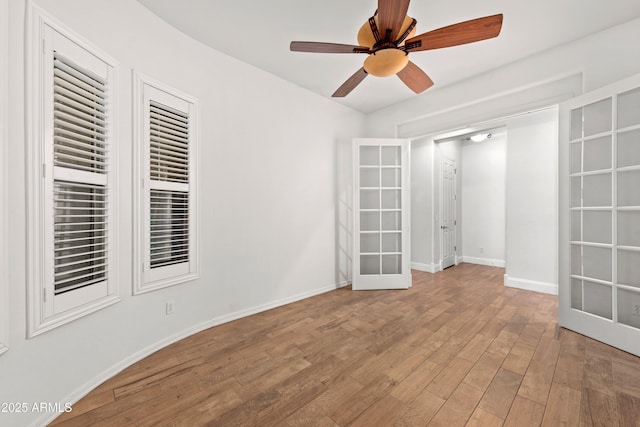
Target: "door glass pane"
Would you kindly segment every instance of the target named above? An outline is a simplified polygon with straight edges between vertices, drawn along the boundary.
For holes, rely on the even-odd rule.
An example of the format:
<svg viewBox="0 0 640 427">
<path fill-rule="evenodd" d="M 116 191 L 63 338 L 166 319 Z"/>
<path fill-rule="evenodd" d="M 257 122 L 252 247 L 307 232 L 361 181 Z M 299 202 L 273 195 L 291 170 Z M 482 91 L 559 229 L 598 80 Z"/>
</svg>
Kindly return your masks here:
<svg viewBox="0 0 640 427">
<path fill-rule="evenodd" d="M 578 142 L 579 143 L 574 143 L 570 144 L 570 174 L 578 173 L 582 171 L 582 143 Z"/>
<path fill-rule="evenodd" d="M 361 233 L 360 236 L 360 253 L 380 253 L 380 233 Z"/>
<path fill-rule="evenodd" d="M 401 274 L 402 269 L 401 268 L 401 259 L 402 259 L 401 255 L 382 255 L 382 274 Z"/>
<path fill-rule="evenodd" d="M 617 167 L 640 166 L 640 130 L 635 130 L 633 131 L 619 133 L 618 138 L 617 147 L 618 151 L 617 156 Z"/>
<path fill-rule="evenodd" d="M 382 176 L 382 187 L 401 187 L 401 168 L 385 168 L 381 170 Z"/>
<path fill-rule="evenodd" d="M 382 230 L 387 231 L 401 231 L 401 212 L 382 212 Z"/>
<path fill-rule="evenodd" d="M 360 165 L 363 166 L 367 165 L 368 166 L 377 166 L 380 164 L 379 159 L 380 154 L 378 146 L 360 146 Z"/>
<path fill-rule="evenodd" d="M 360 231 L 380 231 L 380 212 L 360 212 Z"/>
<path fill-rule="evenodd" d="M 584 242 L 601 243 L 605 243 L 609 244 L 612 243 L 612 213 L 609 211 L 583 211 L 584 231 Z"/>
<path fill-rule="evenodd" d="M 571 177 L 571 207 L 581 207 L 582 199 L 581 201 L 582 196 L 581 189 L 581 177 Z"/>
<path fill-rule="evenodd" d="M 401 209 L 401 190 L 397 189 L 392 190 L 382 190 L 382 209 Z"/>
<path fill-rule="evenodd" d="M 401 147 L 397 146 L 382 146 L 381 151 L 382 165 L 389 166 L 397 166 L 401 165 Z"/>
<path fill-rule="evenodd" d="M 640 287 L 640 252 L 623 250 L 619 249 L 617 252 L 617 263 L 618 283 L 624 285 Z"/>
<path fill-rule="evenodd" d="M 640 328 L 640 293 L 622 289 L 618 289 L 618 322 L 637 328 Z"/>
<path fill-rule="evenodd" d="M 611 179 L 611 173 L 605 174 L 583 176 L 583 206 L 588 207 L 607 206 L 611 206 L 612 202 L 611 187 L 612 184 Z"/>
<path fill-rule="evenodd" d="M 360 275 L 376 275 L 380 274 L 380 255 L 360 255 Z"/>
<path fill-rule="evenodd" d="M 640 211 L 618 211 L 618 244 L 624 246 L 633 246 L 640 247 Z"/>
<path fill-rule="evenodd" d="M 570 140 L 574 140 L 578 139 L 582 137 L 582 108 L 578 108 L 571 111 L 571 131 Z"/>
<path fill-rule="evenodd" d="M 610 248 L 606 248 L 583 246 L 583 276 L 591 278 L 598 279 L 611 282 L 612 278 L 612 251 Z"/>
<path fill-rule="evenodd" d="M 618 199 L 618 206 L 640 206 L 640 170 L 636 170 L 634 171 L 618 172 L 618 189 L 617 193 Z"/>
<path fill-rule="evenodd" d="M 574 275 L 582 276 L 582 245 L 571 245 L 571 274 Z"/>
<path fill-rule="evenodd" d="M 604 137 L 598 138 L 584 142 L 584 172 L 606 169 L 611 169 L 612 147 L 611 136 L 606 136 Z"/>
<path fill-rule="evenodd" d="M 571 232 L 570 241 L 582 241 L 581 232 L 581 211 L 571 211 Z"/>
<path fill-rule="evenodd" d="M 379 168 L 360 168 L 360 187 L 379 187 L 380 182 L 379 181 L 380 172 Z"/>
<path fill-rule="evenodd" d="M 386 233 L 382 235 L 382 252 L 402 252 L 401 243 L 401 233 Z"/>
<path fill-rule="evenodd" d="M 588 105 L 584 107 L 584 135 L 585 137 L 613 130 L 612 129 L 612 98 L 608 98 L 601 101 Z"/>
<path fill-rule="evenodd" d="M 612 319 L 612 288 L 608 286 L 586 281 L 585 280 L 583 289 L 584 295 L 584 306 L 583 311 L 603 317 L 608 319 Z"/>
<path fill-rule="evenodd" d="M 618 128 L 622 128 L 640 124 L 640 88 L 635 89 L 618 95 Z"/>
<path fill-rule="evenodd" d="M 571 307 L 575 309 L 582 310 L 582 281 L 578 279 L 571 279 Z"/>
<path fill-rule="evenodd" d="M 380 209 L 380 195 L 379 190 L 361 189 L 360 192 L 360 209 Z"/>
</svg>

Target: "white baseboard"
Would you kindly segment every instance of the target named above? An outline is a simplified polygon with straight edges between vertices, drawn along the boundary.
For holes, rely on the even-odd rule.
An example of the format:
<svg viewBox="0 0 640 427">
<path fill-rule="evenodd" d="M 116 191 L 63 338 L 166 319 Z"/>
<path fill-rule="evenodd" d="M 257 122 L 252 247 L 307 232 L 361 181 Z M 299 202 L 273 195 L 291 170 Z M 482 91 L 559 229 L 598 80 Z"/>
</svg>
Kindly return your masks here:
<svg viewBox="0 0 640 427">
<path fill-rule="evenodd" d="M 74 404 L 98 386 L 130 366 L 157 351 L 180 340 L 207 329 L 245 317 L 285 305 L 347 286 L 350 282 L 343 282 L 336 285 L 331 285 L 250 308 L 223 315 L 193 326 L 165 338 L 144 348 L 105 370 L 66 397 L 58 401 Z M 55 413 L 45 413 L 31 424 L 34 427 L 47 425 L 61 414 Z"/>
<path fill-rule="evenodd" d="M 510 277 L 506 274 L 504 276 L 504 286 L 527 290 L 556 295 L 558 294 L 558 285 L 553 283 L 548 283 Z"/>
<path fill-rule="evenodd" d="M 441 270 L 438 264 L 426 264 L 414 262 L 412 262 L 411 265 L 411 269 L 431 273 L 435 273 Z"/>
<path fill-rule="evenodd" d="M 505 268 L 506 264 L 505 260 L 494 259 L 474 257 L 466 256 L 460 257 L 460 262 L 470 263 L 475 264 Z"/>
</svg>

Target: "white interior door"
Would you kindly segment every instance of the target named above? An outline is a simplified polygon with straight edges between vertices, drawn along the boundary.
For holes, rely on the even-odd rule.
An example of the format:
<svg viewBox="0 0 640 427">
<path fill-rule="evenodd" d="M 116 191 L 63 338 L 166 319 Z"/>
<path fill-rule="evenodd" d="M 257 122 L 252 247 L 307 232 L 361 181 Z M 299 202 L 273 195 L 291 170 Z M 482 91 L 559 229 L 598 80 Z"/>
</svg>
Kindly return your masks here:
<svg viewBox="0 0 640 427">
<path fill-rule="evenodd" d="M 442 255 L 442 269 L 455 265 L 456 251 L 456 165 L 455 160 L 443 156 L 442 161 L 442 193 L 441 191 L 442 199 L 441 229 Z"/>
<path fill-rule="evenodd" d="M 633 77 L 569 101 L 561 106 L 560 183 L 560 244 L 559 319 L 562 326 L 640 356 L 640 75 Z"/>
<path fill-rule="evenodd" d="M 354 269 L 352 277 L 352 289 L 357 290 L 384 289 L 405 289 L 411 287 L 409 215 L 409 157 L 410 145 L 408 140 L 386 139 L 355 139 L 353 143 L 354 175 Z"/>
</svg>

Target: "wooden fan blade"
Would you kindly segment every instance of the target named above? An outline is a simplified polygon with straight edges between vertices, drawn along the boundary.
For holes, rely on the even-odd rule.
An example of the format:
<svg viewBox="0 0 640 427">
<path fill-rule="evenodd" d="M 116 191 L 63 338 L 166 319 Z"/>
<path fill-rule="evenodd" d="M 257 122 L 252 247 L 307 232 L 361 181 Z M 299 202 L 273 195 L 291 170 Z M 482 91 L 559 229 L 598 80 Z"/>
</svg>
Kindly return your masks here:
<svg viewBox="0 0 640 427">
<path fill-rule="evenodd" d="M 408 0 L 378 0 L 378 26 L 381 38 L 386 40 L 388 31 L 391 30 L 389 41 L 395 41 L 399 37 L 401 28 L 407 13 L 410 1 Z"/>
<path fill-rule="evenodd" d="M 503 18 L 502 14 L 494 15 L 475 19 L 448 26 L 428 32 L 422 34 L 405 41 L 405 49 L 410 52 L 436 49 L 466 44 L 492 38 L 498 36 L 501 29 Z"/>
<path fill-rule="evenodd" d="M 428 75 L 416 65 L 410 61 L 409 62 L 404 69 L 397 73 L 397 76 L 413 91 L 418 94 L 431 87 L 434 83 Z"/>
<path fill-rule="evenodd" d="M 370 53 L 370 49 L 368 47 L 352 45 L 320 42 L 296 41 L 292 41 L 290 45 L 290 51 L 319 53 Z"/>
<path fill-rule="evenodd" d="M 344 97 L 350 93 L 357 85 L 361 83 L 368 74 L 363 68 L 361 68 L 344 82 L 334 93 L 331 97 Z"/>
</svg>

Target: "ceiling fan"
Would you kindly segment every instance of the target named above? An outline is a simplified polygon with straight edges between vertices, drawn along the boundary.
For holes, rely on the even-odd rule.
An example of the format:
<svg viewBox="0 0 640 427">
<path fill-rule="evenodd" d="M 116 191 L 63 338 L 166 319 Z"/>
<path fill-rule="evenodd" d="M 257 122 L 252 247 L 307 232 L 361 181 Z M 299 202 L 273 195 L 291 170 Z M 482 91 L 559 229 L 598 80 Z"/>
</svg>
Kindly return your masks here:
<svg viewBox="0 0 640 427">
<path fill-rule="evenodd" d="M 502 27 L 503 15 L 499 14 L 462 22 L 434 30 L 415 36 L 415 28 L 417 21 L 407 15 L 410 0 L 378 0 L 378 9 L 360 29 L 358 33 L 358 45 L 301 41 L 291 41 L 290 51 L 321 53 L 348 53 L 367 54 L 363 67 L 345 81 L 331 97 L 345 97 L 369 74 L 380 77 L 385 77 L 395 74 L 415 93 L 420 93 L 432 86 L 433 82 L 426 73 L 408 59 L 408 53 L 450 47 L 488 39 L 498 36 Z"/>
</svg>

